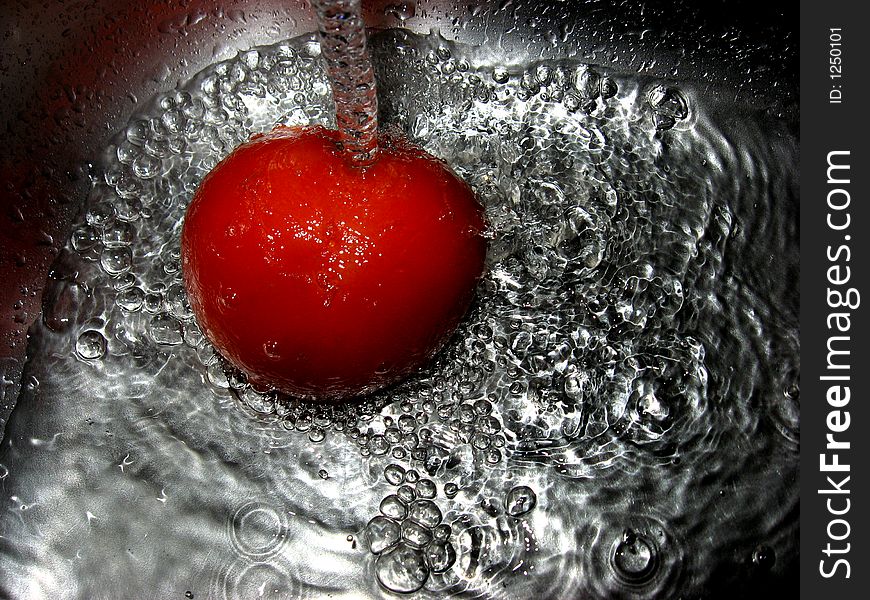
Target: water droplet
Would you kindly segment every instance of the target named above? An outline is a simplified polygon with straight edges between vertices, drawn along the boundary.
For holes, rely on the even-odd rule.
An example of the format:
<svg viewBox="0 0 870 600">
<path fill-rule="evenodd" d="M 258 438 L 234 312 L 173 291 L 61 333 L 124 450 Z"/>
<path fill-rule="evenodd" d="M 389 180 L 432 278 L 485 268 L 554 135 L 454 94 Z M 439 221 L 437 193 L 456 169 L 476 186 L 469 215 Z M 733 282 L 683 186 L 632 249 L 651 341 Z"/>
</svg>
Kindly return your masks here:
<svg viewBox="0 0 870 600">
<path fill-rule="evenodd" d="M 414 17 L 416 13 L 416 3 L 413 1 L 405 1 L 387 5 L 384 9 L 384 14 L 388 16 L 392 16 L 404 23 L 404 21 Z"/>
</svg>

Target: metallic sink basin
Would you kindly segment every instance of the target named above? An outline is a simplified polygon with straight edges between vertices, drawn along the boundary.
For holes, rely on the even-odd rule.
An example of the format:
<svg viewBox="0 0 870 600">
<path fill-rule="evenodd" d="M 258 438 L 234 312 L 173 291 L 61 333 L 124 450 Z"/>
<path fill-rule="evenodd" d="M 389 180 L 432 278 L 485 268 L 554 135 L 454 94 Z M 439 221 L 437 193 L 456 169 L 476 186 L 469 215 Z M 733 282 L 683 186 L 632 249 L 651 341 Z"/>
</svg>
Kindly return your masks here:
<svg viewBox="0 0 870 600">
<path fill-rule="evenodd" d="M 178 1 L 76 0 L 43 3 L 5 1 L 0 26 L 0 121 L 2 125 L 0 246 L 0 499 L 0 597 L 101 597 L 394 597 L 403 589 L 383 584 L 408 564 L 377 562 L 368 554 L 365 524 L 379 508 L 364 503 L 386 494 L 383 465 L 336 432 L 324 443 L 306 435 L 285 439 L 273 406 L 264 412 L 227 385 L 204 400 L 187 398 L 208 386 L 217 363 L 197 364 L 203 380 L 175 387 L 190 365 L 167 349 L 138 364 L 143 378 L 123 381 L 76 346 L 74 332 L 91 325 L 68 311 L 103 297 L 90 283 L 66 288 L 56 282 L 89 281 L 88 266 L 70 261 L 70 234 L 90 218 L 89 194 L 127 127 L 162 97 L 217 63 L 315 31 L 310 4 L 293 0 Z M 704 350 L 726 370 L 784 370 L 740 386 L 712 377 L 722 396 L 710 391 L 688 432 L 714 448 L 729 436 L 727 403 L 732 394 L 744 401 L 751 421 L 736 437 L 758 431 L 759 447 L 780 467 L 741 478 L 720 463 L 727 454 L 688 453 L 683 472 L 663 481 L 654 466 L 680 467 L 679 453 L 665 446 L 656 427 L 626 442 L 626 429 L 570 435 L 566 406 L 584 393 L 559 380 L 559 423 L 533 443 L 522 407 L 536 405 L 534 377 L 498 413 L 508 454 L 497 471 L 512 488 L 494 509 L 481 473 L 458 497 L 469 511 L 447 511 L 452 446 L 477 457 L 484 450 L 448 431 L 446 415 L 443 465 L 431 469 L 441 508 L 453 524 L 456 567 L 429 578 L 419 597 L 655 598 L 682 591 L 690 597 L 755 597 L 797 587 L 797 387 L 797 289 L 794 261 L 786 256 L 796 249 L 798 81 L 797 13 L 791 7 L 740 0 L 709 2 L 495 1 L 375 0 L 363 3 L 384 93 L 386 117 L 434 108 L 405 90 L 388 57 L 399 47 L 427 48 L 437 41 L 469 56 L 464 68 L 492 74 L 494 63 L 516 80 L 532 69 L 546 89 L 552 70 L 610 81 L 621 93 L 591 95 L 605 138 L 618 139 L 622 130 L 604 122 L 642 107 L 650 121 L 624 120 L 649 141 L 651 150 L 633 152 L 629 140 L 608 154 L 620 173 L 637 174 L 639 188 L 607 188 L 614 194 L 643 196 L 662 181 L 688 198 L 706 189 L 690 177 L 669 179 L 660 157 L 695 145 L 714 158 L 685 172 L 720 168 L 716 185 L 728 179 L 728 164 L 747 181 L 710 193 L 734 196 L 734 205 L 704 217 L 723 226 L 737 251 L 709 268 L 730 287 L 774 300 L 732 318 L 753 331 L 752 360 L 733 349 L 727 332 L 693 313 L 680 326 L 708 331 L 716 343 L 694 334 L 667 348 L 706 368 Z M 586 443 L 606 434 L 632 451 L 654 447 L 637 468 L 652 480 L 620 499 L 612 471 L 595 469 L 614 458 Z M 654 510 L 656 501 L 721 468 L 731 476 L 715 480 L 721 504 L 710 500 L 701 517 Z M 470 166 L 482 158 L 445 140 L 417 120 L 401 124 L 439 156 L 456 159 L 477 190 L 487 189 Z M 494 242 L 490 297 L 510 278 L 498 269 L 520 245 L 506 234 Z M 586 505 L 563 515 L 547 486 L 577 485 Z M 386 395 L 374 403 L 375 437 L 405 409 Z M 524 547 L 504 563 L 485 561 L 494 537 Z M 550 447 L 579 459 L 582 470 L 545 466 Z M 727 540 L 708 552 L 695 552 L 693 536 L 709 530 Z M 137 386 L 133 403 L 103 420 L 101 410 L 116 410 L 117 389 Z M 689 375 L 668 373 L 671 394 L 690 398 Z M 175 491 L 165 473 L 191 477 L 171 512 Z M 566 145 L 593 132 L 573 126 L 558 132 Z M 536 512 L 512 508 L 534 505 L 519 483 L 539 484 Z M 781 506 L 768 514 L 749 491 L 758 489 Z M 751 250 L 753 227 L 779 241 Z M 722 242 L 702 226 L 695 251 Z M 624 513 L 618 540 L 600 521 Z M 518 364 L 520 341 L 507 323 L 505 337 Z M 535 573 L 572 572 L 570 578 L 545 583 Z M 217 407 L 222 411 L 194 432 L 193 420 Z M 657 396 L 640 384 L 629 404 Z M 414 460 L 410 451 L 405 468 L 425 469 L 429 455 Z M 762 194 L 772 205 L 752 213 L 753 194 Z M 308 547 L 316 554 L 296 563 L 292 555 Z M 729 518 L 747 530 L 744 536 L 728 531 Z M 555 113 L 563 125 L 581 112 Z M 712 302 L 727 313 L 731 295 Z M 584 146 L 585 158 L 601 156 L 600 149 Z M 582 420 L 591 431 L 593 401 Z M 69 336 L 74 352 L 52 339 Z M 663 169 L 648 183 L 643 169 Z M 664 418 L 666 432 L 684 421 Z M 746 259 L 752 268 L 722 266 Z M 602 259 L 580 256 L 593 269 Z M 541 410 L 541 423 L 557 413 Z M 528 194 L 521 180 L 516 197 Z"/>
</svg>

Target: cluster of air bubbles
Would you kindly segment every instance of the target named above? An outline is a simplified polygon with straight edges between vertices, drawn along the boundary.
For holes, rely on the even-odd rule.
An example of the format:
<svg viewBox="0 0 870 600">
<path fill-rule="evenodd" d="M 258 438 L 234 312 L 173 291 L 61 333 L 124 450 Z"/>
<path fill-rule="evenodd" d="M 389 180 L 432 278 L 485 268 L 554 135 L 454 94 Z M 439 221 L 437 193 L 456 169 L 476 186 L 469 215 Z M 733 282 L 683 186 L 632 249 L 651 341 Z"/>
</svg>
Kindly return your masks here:
<svg viewBox="0 0 870 600">
<path fill-rule="evenodd" d="M 383 470 L 386 481 L 397 488 L 395 492 L 385 497 L 380 504 L 380 514 L 371 519 L 366 527 L 365 535 L 369 549 L 376 555 L 375 572 L 379 583 L 388 590 L 400 593 L 410 593 L 422 588 L 431 573 L 440 574 L 451 568 L 456 560 L 456 552 L 450 540 L 452 532 L 450 525 L 443 523 L 443 514 L 434 500 L 437 493 L 437 486 L 431 479 L 423 478 L 413 469 L 407 471 L 398 464 L 390 464 Z"/>
<path fill-rule="evenodd" d="M 195 323 L 182 280 L 179 241 L 184 212 L 200 180 L 217 162 L 252 134 L 270 129 L 277 123 L 292 125 L 327 122 L 331 119 L 329 90 L 319 58 L 319 47 L 309 36 L 268 48 L 250 50 L 206 70 L 184 87 L 156 97 L 147 113 L 139 114 L 115 139 L 102 164 L 102 170 L 94 175 L 83 218 L 71 233 L 69 249 L 100 269 L 114 295 L 103 316 L 120 343 L 118 348 L 135 350 L 145 344 L 168 347 L 186 344 L 198 353 L 211 381 L 226 388 L 226 377 L 220 373 L 221 364 Z M 104 356 L 107 344 L 93 340 L 93 333 L 83 332 L 76 349 L 77 356 L 90 361 Z"/>
<path fill-rule="evenodd" d="M 384 98 L 381 109 L 391 120 L 407 126 L 421 114 L 410 105 L 421 101 L 429 111 L 440 105 L 459 112 L 481 105 L 512 111 L 529 107 L 547 106 L 551 110 L 607 118 L 616 114 L 617 108 L 613 100 L 620 90 L 616 79 L 593 66 L 562 60 L 541 61 L 513 67 L 483 63 L 438 36 L 424 41 L 405 31 L 394 30 L 374 40 L 372 46 L 380 88 L 391 86 L 408 89 L 406 74 L 411 73 L 425 79 L 424 92 L 415 98 L 396 96 Z M 421 128 L 423 123 L 416 123 L 413 128 Z M 411 134 L 426 133 L 412 129 Z"/>
</svg>

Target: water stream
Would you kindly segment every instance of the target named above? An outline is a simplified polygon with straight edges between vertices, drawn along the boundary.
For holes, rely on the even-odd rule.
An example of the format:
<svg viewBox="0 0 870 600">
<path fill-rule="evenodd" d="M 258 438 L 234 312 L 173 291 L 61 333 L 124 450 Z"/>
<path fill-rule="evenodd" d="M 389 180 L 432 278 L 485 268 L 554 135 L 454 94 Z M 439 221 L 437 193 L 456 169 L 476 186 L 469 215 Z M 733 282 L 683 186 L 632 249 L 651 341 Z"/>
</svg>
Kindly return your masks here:
<svg viewBox="0 0 870 600">
<path fill-rule="evenodd" d="M 354 164 L 365 166 L 373 161 L 377 152 L 377 95 L 373 68 L 367 50 L 365 26 L 361 16 L 360 0 L 315 0 L 314 5 L 318 17 L 321 50 L 335 104 L 335 123 L 340 133 L 343 146 Z"/>
</svg>

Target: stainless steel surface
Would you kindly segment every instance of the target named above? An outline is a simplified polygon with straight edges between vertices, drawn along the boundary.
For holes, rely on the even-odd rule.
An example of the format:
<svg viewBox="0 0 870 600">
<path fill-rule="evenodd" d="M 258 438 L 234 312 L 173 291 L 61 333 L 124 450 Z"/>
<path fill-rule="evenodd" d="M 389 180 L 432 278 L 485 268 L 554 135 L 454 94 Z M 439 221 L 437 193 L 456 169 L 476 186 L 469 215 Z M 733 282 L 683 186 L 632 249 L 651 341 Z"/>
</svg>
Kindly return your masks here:
<svg viewBox="0 0 870 600">
<path fill-rule="evenodd" d="M 253 47 L 271 44 L 316 29 L 308 3 L 276 0 L 162 2 L 94 0 L 55 2 L 4 2 L 0 27 L 0 123 L 4 143 L 0 158 L 0 277 L 0 434 L 20 394 L 29 404 L 19 407 L 17 436 L 3 438 L 5 456 L 25 456 L 36 447 L 52 448 L 57 439 L 25 435 L 29 431 L 62 431 L 61 414 L 48 409 L 74 389 L 81 404 L 81 417 L 101 426 L 101 411 L 117 410 L 110 404 L 116 380 L 83 374 L 59 362 L 50 382 L 22 380 L 29 327 L 40 317 L 47 277 L 88 195 L 90 164 L 100 162 L 112 138 L 158 93 L 169 91 L 211 65 Z M 795 183 L 787 171 L 797 158 L 789 141 L 797 135 L 798 101 L 796 14 L 779 6 L 747 1 L 692 2 L 504 1 L 461 3 L 389 0 L 364 3 L 366 21 L 372 29 L 404 28 L 424 35 L 436 28 L 444 38 L 477 47 L 473 54 L 476 61 L 521 66 L 537 59 L 572 58 L 618 74 L 642 74 L 640 81 L 665 80 L 681 86 L 718 122 L 733 128 L 721 134 L 705 120 L 693 123 L 711 156 L 730 155 L 742 174 L 762 174 L 760 188 L 775 202 L 792 203 Z M 347 563 L 344 545 L 306 536 L 303 526 L 256 495 L 239 504 L 221 496 L 240 478 L 257 494 L 268 481 L 290 499 L 327 486 L 335 503 L 322 520 L 341 531 L 369 518 L 384 476 L 350 448 L 336 444 L 311 448 L 294 440 L 287 445 L 307 468 L 298 484 L 275 475 L 287 464 L 279 454 L 252 457 L 250 424 L 234 419 L 239 407 L 220 397 L 207 407 L 208 419 L 181 410 L 195 386 L 174 388 L 179 366 L 153 373 L 142 367 L 155 386 L 143 385 L 142 406 L 164 406 L 167 423 L 150 421 L 133 405 L 112 431 L 141 443 L 141 455 L 173 453 L 167 460 L 181 476 L 193 477 L 217 501 L 208 510 L 228 513 L 227 542 L 260 567 L 258 550 L 273 556 L 268 527 L 315 547 L 360 580 L 374 580 L 368 567 Z M 57 519 L 84 519 L 80 533 L 85 548 L 88 534 L 108 526 L 113 533 L 97 540 L 121 555 L 147 534 L 140 519 L 131 519 L 130 529 L 100 521 L 104 514 L 123 515 L 127 503 L 148 495 L 144 510 L 167 537 L 207 549 L 207 515 L 178 512 L 188 530 L 177 532 L 159 510 L 167 498 L 144 460 L 131 467 L 122 451 L 111 471 L 130 469 L 148 484 L 121 482 L 118 495 L 101 497 L 101 514 L 83 503 L 66 506 L 63 497 L 46 499 L 48 505 L 61 507 Z M 22 598 L 42 576 L 45 590 L 53 590 L 83 568 L 94 576 L 77 592 L 95 597 L 116 597 L 136 588 L 137 571 L 102 572 L 99 561 L 61 571 L 39 568 L 52 562 L 53 545 L 41 546 L 39 530 L 26 540 L 0 539 L 7 566 L 37 574 L 32 580 L 0 583 L 0 590 Z M 56 478 L 102 482 L 72 453 L 64 453 L 61 463 L 43 473 L 22 469 L 34 486 Z M 760 546 L 750 557 L 724 559 L 711 569 L 711 581 L 730 581 L 733 564 L 768 567 L 770 547 Z M 765 231 L 789 232 L 794 212 L 790 205 L 761 213 L 757 223 L 741 212 L 734 212 Z M 9 486 L 16 475 L 0 464 L 0 499 L 9 503 L 0 527 L 12 527 L 21 500 Z M 789 546 L 796 515 L 773 518 L 771 544 Z M 762 591 L 784 585 L 794 573 L 794 563 L 777 564 L 773 579 L 757 576 Z M 175 545 L 164 555 L 150 545 L 142 569 L 170 563 L 186 545 Z M 789 296 L 789 272 L 773 269 L 768 284 L 774 296 Z M 741 495 L 746 505 L 715 508 L 736 518 L 765 512 Z M 773 426 L 791 444 L 795 414 L 775 415 Z M 758 172 L 741 156 L 731 156 L 729 142 L 764 160 Z M 299 590 L 343 590 L 342 585 L 325 579 L 307 582 Z M 655 518 L 641 515 L 630 524 L 637 531 L 658 531 Z M 600 544 L 587 547 L 579 532 L 576 545 L 564 552 L 608 553 Z M 339 487 L 344 478 L 369 484 L 350 497 Z M 741 202 L 758 190 L 734 181 L 733 194 Z M 753 138 L 753 127 L 772 122 L 769 139 Z M 544 532 L 549 514 L 539 509 L 532 523 Z M 190 578 L 202 588 L 215 583 L 194 569 Z M 627 538 L 620 547 L 643 554 L 643 544 Z M 690 571 L 694 566 L 677 545 L 668 567 L 680 556 Z M 45 306 L 57 307 L 59 288 L 51 287 Z M 186 582 L 167 582 L 160 592 L 185 590 Z M 319 462 L 337 465 L 325 479 L 315 467 Z M 218 587 L 241 575 L 230 565 Z M 263 427 L 263 438 L 283 445 L 283 438 Z M 761 367 L 740 356 L 734 361 L 750 371 Z M 780 313 L 762 318 L 778 332 Z M 760 332 L 759 348 L 780 333 Z M 513 522 L 508 537 L 529 533 Z M 244 518 L 266 529 L 236 527 Z M 160 428 L 161 438 L 147 438 L 147 427 Z M 674 550 L 673 538 L 659 540 L 663 549 Z M 772 443 L 759 450 L 789 453 Z M 793 496 L 783 493 L 782 508 L 788 510 Z M 433 141 L 434 147 L 447 156 L 452 150 Z M 206 550 L 190 559 L 209 561 Z M 792 298 L 783 312 L 788 315 L 797 303 Z M 731 535 L 724 520 L 716 531 Z M 787 491 L 794 482 L 775 481 Z M 34 370 L 53 368 L 50 360 Z M 112 581 L 132 582 L 112 588 Z"/>
</svg>

